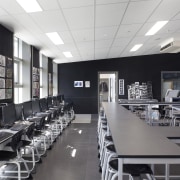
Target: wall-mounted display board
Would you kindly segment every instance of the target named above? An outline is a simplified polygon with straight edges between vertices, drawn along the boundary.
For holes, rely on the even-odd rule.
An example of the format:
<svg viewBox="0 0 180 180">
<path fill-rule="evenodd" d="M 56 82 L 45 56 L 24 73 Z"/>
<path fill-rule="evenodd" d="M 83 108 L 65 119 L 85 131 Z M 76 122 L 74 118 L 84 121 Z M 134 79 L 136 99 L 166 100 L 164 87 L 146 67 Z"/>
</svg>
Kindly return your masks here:
<svg viewBox="0 0 180 180">
<path fill-rule="evenodd" d="M 13 60 L 11 58 L 1 55 L 0 56 L 0 101 L 10 99 L 14 98 L 13 97 Z"/>
<path fill-rule="evenodd" d="M 129 100 L 140 99 L 151 99 L 153 98 L 152 89 L 152 84 L 149 80 L 147 83 L 143 83 L 141 84 L 138 82 L 133 83 L 130 85 L 128 85 L 128 98 Z"/>
<path fill-rule="evenodd" d="M 41 97 L 40 96 L 40 69 L 35 67 L 33 67 L 32 72 L 32 94 L 33 98 Z"/>
</svg>

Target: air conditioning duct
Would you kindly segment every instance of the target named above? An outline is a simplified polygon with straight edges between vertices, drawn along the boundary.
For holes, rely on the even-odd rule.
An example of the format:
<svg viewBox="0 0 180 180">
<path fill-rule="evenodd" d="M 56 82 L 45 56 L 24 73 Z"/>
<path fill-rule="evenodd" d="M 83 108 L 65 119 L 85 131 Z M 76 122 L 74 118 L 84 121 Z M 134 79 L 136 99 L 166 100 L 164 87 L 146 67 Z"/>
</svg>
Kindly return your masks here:
<svg viewBox="0 0 180 180">
<path fill-rule="evenodd" d="M 173 41 L 171 42 L 170 42 L 162 46 L 161 47 L 160 52 L 165 53 L 175 53 L 180 52 L 180 41 Z"/>
</svg>

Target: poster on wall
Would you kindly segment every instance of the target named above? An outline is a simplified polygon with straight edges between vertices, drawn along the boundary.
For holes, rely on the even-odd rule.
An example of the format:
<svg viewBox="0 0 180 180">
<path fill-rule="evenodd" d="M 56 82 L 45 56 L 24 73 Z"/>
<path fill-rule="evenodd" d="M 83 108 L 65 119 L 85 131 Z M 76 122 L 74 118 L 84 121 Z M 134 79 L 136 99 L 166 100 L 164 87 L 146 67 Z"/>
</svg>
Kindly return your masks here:
<svg viewBox="0 0 180 180">
<path fill-rule="evenodd" d="M 86 88 L 90 88 L 90 81 L 85 81 L 85 86 Z"/>
<path fill-rule="evenodd" d="M 119 79 L 119 95 L 124 95 L 124 79 Z"/>
<path fill-rule="evenodd" d="M 74 81 L 74 87 L 83 87 L 83 81 Z"/>
<path fill-rule="evenodd" d="M 0 55 L 0 100 L 11 99 L 13 98 L 13 68 L 13 63 L 12 58 L 7 57 L 2 55 Z"/>
</svg>

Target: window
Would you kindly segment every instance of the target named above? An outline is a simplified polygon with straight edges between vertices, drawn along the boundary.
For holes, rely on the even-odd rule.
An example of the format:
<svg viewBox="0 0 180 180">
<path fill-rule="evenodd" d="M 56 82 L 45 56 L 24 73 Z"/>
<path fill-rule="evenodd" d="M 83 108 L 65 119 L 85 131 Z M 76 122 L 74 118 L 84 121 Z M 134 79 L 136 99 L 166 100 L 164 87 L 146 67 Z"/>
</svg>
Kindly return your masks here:
<svg viewBox="0 0 180 180">
<path fill-rule="evenodd" d="M 16 37 L 14 37 L 14 57 L 19 57 L 19 39 Z"/>
<path fill-rule="evenodd" d="M 18 103 L 22 102 L 22 96 L 21 98 L 22 94 L 22 59 L 20 59 L 21 57 L 21 53 L 19 52 L 22 52 L 21 48 L 22 48 L 20 39 L 19 39 L 16 37 L 14 37 L 14 103 Z"/>
<path fill-rule="evenodd" d="M 14 60 L 14 82 L 15 84 L 19 84 L 19 62 L 16 60 Z"/>
</svg>

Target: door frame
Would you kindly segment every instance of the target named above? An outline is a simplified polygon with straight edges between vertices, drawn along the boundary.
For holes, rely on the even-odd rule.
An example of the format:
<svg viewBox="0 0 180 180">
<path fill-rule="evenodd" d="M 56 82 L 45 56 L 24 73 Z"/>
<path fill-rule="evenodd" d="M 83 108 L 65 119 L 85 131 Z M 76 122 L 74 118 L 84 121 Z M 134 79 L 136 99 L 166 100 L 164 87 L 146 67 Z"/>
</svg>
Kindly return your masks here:
<svg viewBox="0 0 180 180">
<path fill-rule="evenodd" d="M 97 91 L 98 97 L 98 112 L 99 114 L 100 106 L 100 95 L 99 90 L 100 78 L 100 74 L 115 74 L 115 102 L 118 102 L 118 71 L 98 71 L 98 89 L 97 87 L 98 91 L 97 89 L 98 93 Z"/>
</svg>

